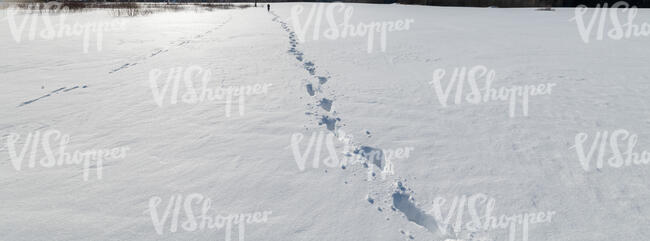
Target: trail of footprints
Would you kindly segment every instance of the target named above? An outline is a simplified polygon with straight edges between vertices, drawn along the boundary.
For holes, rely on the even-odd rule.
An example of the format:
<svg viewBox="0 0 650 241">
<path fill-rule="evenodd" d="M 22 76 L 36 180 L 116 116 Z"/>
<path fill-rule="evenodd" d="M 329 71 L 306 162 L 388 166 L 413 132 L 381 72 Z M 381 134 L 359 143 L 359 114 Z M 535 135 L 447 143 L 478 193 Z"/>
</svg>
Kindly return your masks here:
<svg viewBox="0 0 650 241">
<path fill-rule="evenodd" d="M 302 65 L 305 70 L 314 78 L 318 80 L 315 84 L 308 81 L 305 85 L 306 90 L 309 96 L 316 98 L 317 93 L 322 93 L 321 87 L 328 81 L 330 77 L 320 76 L 316 76 L 316 65 L 311 61 L 305 60 L 304 55 L 301 51 L 297 49 L 298 42 L 295 34 L 285 22 L 281 21 L 276 13 L 270 12 L 274 16 L 273 21 L 278 22 L 281 26 L 289 35 L 289 43 L 291 47 L 288 51 L 288 53 L 294 56 Z M 320 98 L 318 106 L 329 113 L 328 114 L 320 115 L 320 125 L 326 125 L 328 130 L 334 132 L 336 128 L 336 123 L 340 121 L 340 118 L 336 117 L 336 112 L 332 112 L 331 109 L 333 102 L 332 98 L 325 98 L 325 97 L 321 99 Z M 317 111 L 314 113 L 309 112 L 309 114 L 319 115 Z"/>
<path fill-rule="evenodd" d="M 319 125 L 323 125 L 337 137 L 341 134 L 335 130 L 342 125 L 337 112 L 332 110 L 333 100 L 333 96 L 318 97 L 323 94 L 323 87 L 329 80 L 331 76 L 321 76 L 317 75 L 317 66 L 311 61 L 307 60 L 303 52 L 297 49 L 298 43 L 295 32 L 290 28 L 286 22 L 282 21 L 278 15 L 271 11 L 270 14 L 273 15 L 273 21 L 279 23 L 283 30 L 288 33 L 290 49 L 287 52 L 295 57 L 297 61 L 301 63 L 303 68 L 308 72 L 312 79 L 306 81 L 305 86 L 307 94 L 316 100 L 317 105 L 307 104 L 312 109 L 305 114 L 310 115 L 314 115 Z M 414 191 L 404 186 L 406 180 L 398 177 L 390 187 L 389 196 L 385 198 L 384 203 L 390 205 L 390 209 L 402 213 L 406 219 L 424 228 L 430 232 L 435 233 L 437 225 L 434 218 L 416 205 L 414 198 Z M 381 171 L 386 163 L 381 149 L 368 146 L 356 142 L 350 141 L 353 148 L 352 154 L 364 158 L 363 168 L 369 168 L 369 164 L 377 166 Z M 369 193 L 367 199 L 371 205 L 380 205 Z M 401 233 L 410 239 L 416 239 L 413 235 L 400 230 Z M 373 157 L 376 152 L 382 153 L 379 161 Z M 320 114 L 320 109 L 324 110 L 326 114 Z M 382 208 L 378 206 L 377 211 L 382 212 Z M 341 169 L 347 169 L 343 165 Z M 373 178 L 376 174 L 372 172 Z M 384 186 L 379 189 L 386 189 Z"/>
</svg>

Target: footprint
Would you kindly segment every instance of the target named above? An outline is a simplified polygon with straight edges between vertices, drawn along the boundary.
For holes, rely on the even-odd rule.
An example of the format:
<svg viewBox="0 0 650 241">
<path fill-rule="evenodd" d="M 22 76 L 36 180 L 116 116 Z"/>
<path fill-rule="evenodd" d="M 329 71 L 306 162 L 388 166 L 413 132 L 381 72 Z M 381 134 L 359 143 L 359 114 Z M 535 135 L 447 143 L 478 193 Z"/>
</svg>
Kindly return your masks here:
<svg viewBox="0 0 650 241">
<path fill-rule="evenodd" d="M 320 100 L 319 105 L 320 107 L 329 112 L 330 110 L 331 112 L 331 108 L 333 101 L 326 98 L 324 98 Z"/>
<path fill-rule="evenodd" d="M 309 61 L 305 63 L 304 62 L 304 66 L 306 70 L 311 74 L 309 75 L 314 75 L 315 73 L 315 67 L 313 63 Z"/>
<path fill-rule="evenodd" d="M 327 83 L 327 82 L 329 78 L 330 77 L 326 77 L 318 76 L 317 77 L 319 81 L 319 84 L 323 85 L 323 84 Z"/>
<path fill-rule="evenodd" d="M 340 120 L 339 118 L 331 118 L 327 116 L 322 116 L 319 125 L 326 125 L 326 128 L 331 131 L 335 131 L 336 126 L 336 122 Z"/>
<path fill-rule="evenodd" d="M 435 233 L 437 229 L 437 225 L 434 217 L 431 216 L 416 206 L 410 199 L 410 195 L 400 192 L 396 192 L 392 194 L 393 204 L 394 207 L 405 215 L 408 220 L 416 224 L 425 228 L 431 232 Z"/>
</svg>

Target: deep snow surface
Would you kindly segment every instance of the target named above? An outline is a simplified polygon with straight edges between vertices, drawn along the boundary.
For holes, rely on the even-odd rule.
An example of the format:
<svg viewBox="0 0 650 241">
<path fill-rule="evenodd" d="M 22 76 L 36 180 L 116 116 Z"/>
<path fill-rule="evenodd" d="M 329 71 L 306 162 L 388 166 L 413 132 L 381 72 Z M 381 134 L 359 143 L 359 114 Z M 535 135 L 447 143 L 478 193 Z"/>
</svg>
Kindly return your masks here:
<svg viewBox="0 0 650 241">
<path fill-rule="evenodd" d="M 646 37 L 583 43 L 576 27 L 573 8 L 550 12 L 527 9 L 458 8 L 391 5 L 345 4 L 354 9 L 352 23 L 414 19 L 409 30 L 388 33 L 386 49 L 367 52 L 367 37 L 299 41 L 291 11 L 295 3 L 273 4 L 271 12 L 258 8 L 194 12 L 169 12 L 125 19 L 125 29 L 104 34 L 101 52 L 92 46 L 85 54 L 79 37 L 15 42 L 2 12 L 0 71 L 0 214 L 0 240 L 227 240 L 225 229 L 170 232 L 169 223 L 157 234 L 149 206 L 152 197 L 160 197 L 159 215 L 172 197 L 197 193 L 210 198 L 213 216 L 270 211 L 266 222 L 245 224 L 245 240 L 509 240 L 508 228 L 471 231 L 464 227 L 455 233 L 452 226 L 458 220 L 453 212 L 446 231 L 435 213 L 435 200 L 447 200 L 442 206 L 442 217 L 446 218 L 454 197 L 487 197 L 494 200 L 493 216 L 553 212 L 552 220 L 528 226 L 528 240 L 648 240 L 650 220 L 650 165 L 639 165 L 583 169 L 574 147 L 577 133 L 589 133 L 589 145 L 597 132 L 624 129 L 639 136 L 636 151 L 650 150 L 649 91 L 650 40 Z M 431 82 L 435 70 L 446 69 L 445 87 L 454 68 L 484 66 L 496 72 L 495 86 L 554 84 L 551 94 L 531 97 L 527 117 L 518 108 L 515 117 L 509 117 L 507 101 L 442 106 Z M 129 147 L 124 158 L 104 160 L 101 180 L 93 172 L 84 182 L 82 166 L 38 167 L 15 170 L 6 141 L 14 133 L 22 135 L 17 146 L 24 147 L 26 134 L 54 129 L 71 136 L 68 150 L 104 149 Z M 172 68 L 192 66 L 211 71 L 212 86 L 269 86 L 266 93 L 235 100 L 230 110 L 224 101 L 201 101 L 197 103 L 157 104 L 150 83 L 152 70 L 162 70 L 161 84 Z M 303 135 L 297 150 L 304 155 L 310 138 L 335 133 L 342 141 L 333 141 L 337 155 L 359 157 L 358 163 L 327 166 L 324 161 L 328 154 L 327 140 L 309 155 L 302 171 L 291 139 Z M 68 15 L 72 22 L 109 21 L 115 19 L 103 11 Z M 407 157 L 390 159 L 395 173 L 384 176 L 377 168 L 385 167 L 388 153 L 409 149 Z M 636 21 L 650 23 L 650 11 L 640 11 Z M 302 4 L 305 9 L 299 21 L 304 24 L 312 4 Z M 385 156 L 375 161 L 368 155 L 382 148 Z M 321 151 L 318 168 L 313 166 L 313 152 Z M 522 240 L 522 225 L 517 225 L 514 240 Z M 465 206 L 462 225 L 472 220 Z M 232 241 L 240 230 L 233 226 Z M 37 158 L 46 155 L 38 148 Z"/>
</svg>

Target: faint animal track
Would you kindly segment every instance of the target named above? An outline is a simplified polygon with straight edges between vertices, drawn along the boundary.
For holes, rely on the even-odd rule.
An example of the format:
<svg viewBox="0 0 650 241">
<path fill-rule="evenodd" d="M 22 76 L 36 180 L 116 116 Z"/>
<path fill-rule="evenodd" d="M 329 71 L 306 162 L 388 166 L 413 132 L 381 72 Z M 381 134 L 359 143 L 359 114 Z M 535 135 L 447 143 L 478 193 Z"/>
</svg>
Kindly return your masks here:
<svg viewBox="0 0 650 241">
<path fill-rule="evenodd" d="M 18 107 L 22 107 L 22 106 L 30 104 L 42 99 L 52 96 L 53 94 L 57 94 L 61 92 L 66 92 L 80 88 L 79 86 L 73 86 L 75 87 L 68 88 L 62 87 L 40 97 L 30 100 L 24 102 L 18 105 Z M 81 88 L 87 88 L 87 85 L 83 85 Z"/>
<path fill-rule="evenodd" d="M 229 16 L 224 22 L 218 24 L 213 28 L 201 34 L 195 35 L 193 39 L 187 40 L 182 40 L 172 41 L 168 47 L 161 49 L 157 49 L 151 52 L 150 54 L 143 57 L 140 57 L 138 61 L 134 61 L 131 63 L 127 63 L 120 66 L 108 72 L 110 74 L 114 73 L 127 68 L 131 67 L 148 59 L 155 56 L 159 55 L 159 54 L 167 52 L 174 47 L 180 47 L 188 44 L 192 42 L 200 39 L 206 36 L 214 31 L 219 29 L 231 20 L 233 17 Z"/>
<path fill-rule="evenodd" d="M 169 51 L 173 46 L 179 46 L 185 45 L 200 38 L 205 36 L 210 33 L 218 29 L 227 23 L 231 20 L 231 16 L 229 16 L 225 21 L 221 23 L 216 25 L 213 29 L 209 30 L 202 34 L 197 35 L 197 37 L 191 40 L 182 40 L 176 41 L 171 43 L 172 46 L 162 49 L 158 48 L 153 51 L 148 55 L 141 57 L 137 61 L 133 61 L 130 63 L 126 63 L 108 72 L 108 74 L 112 74 L 121 70 L 132 67 L 150 58 Z M 79 85 L 68 89 L 60 88 L 40 97 L 30 100 L 21 103 L 18 107 L 33 103 L 44 98 L 46 98 L 58 93 L 61 91 L 66 92 L 79 88 Z M 87 85 L 84 85 L 80 88 L 87 88 Z"/>
</svg>

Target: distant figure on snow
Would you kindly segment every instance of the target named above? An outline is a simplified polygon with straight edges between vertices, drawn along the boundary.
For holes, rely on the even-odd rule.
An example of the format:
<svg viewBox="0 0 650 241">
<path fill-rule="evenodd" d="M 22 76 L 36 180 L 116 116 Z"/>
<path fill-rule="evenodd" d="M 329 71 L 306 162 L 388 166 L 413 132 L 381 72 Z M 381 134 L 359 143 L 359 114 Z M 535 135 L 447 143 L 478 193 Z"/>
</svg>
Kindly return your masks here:
<svg viewBox="0 0 650 241">
<path fill-rule="evenodd" d="M 270 11 L 270 4 L 267 4 L 267 11 Z"/>
</svg>

